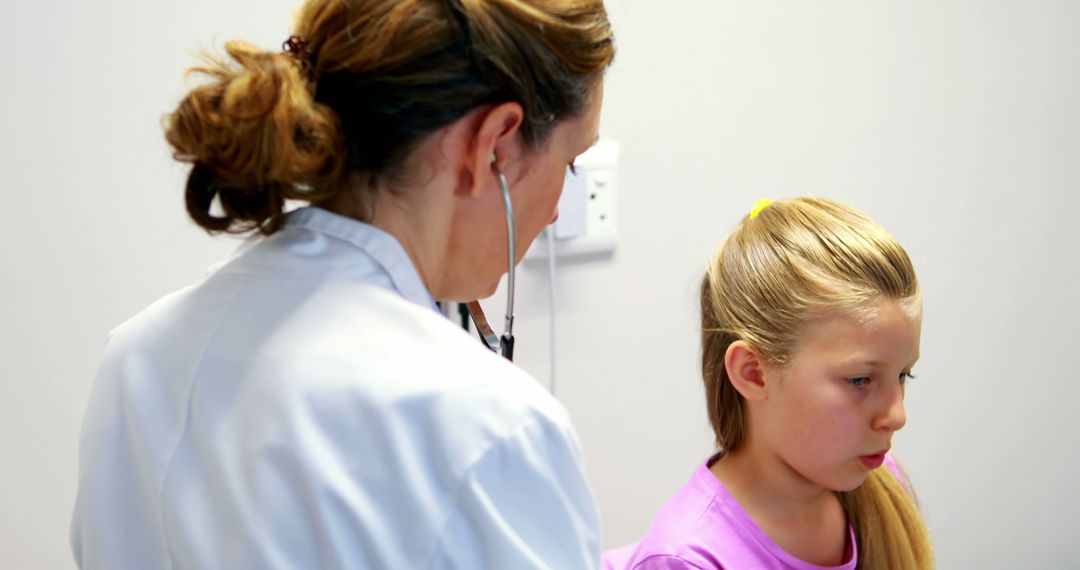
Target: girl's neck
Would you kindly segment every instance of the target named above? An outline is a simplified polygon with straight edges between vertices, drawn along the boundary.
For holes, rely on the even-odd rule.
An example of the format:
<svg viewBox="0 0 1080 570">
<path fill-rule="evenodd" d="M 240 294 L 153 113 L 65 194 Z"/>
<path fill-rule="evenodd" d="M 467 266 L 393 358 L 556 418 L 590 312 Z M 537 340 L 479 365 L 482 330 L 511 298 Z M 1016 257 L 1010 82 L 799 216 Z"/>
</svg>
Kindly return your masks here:
<svg viewBox="0 0 1080 570">
<path fill-rule="evenodd" d="M 835 493 L 816 484 L 799 474 L 775 455 L 759 449 L 749 439 L 738 451 L 723 454 L 709 469 L 741 503 L 754 505 L 780 515 L 816 510 L 835 499 Z"/>
<path fill-rule="evenodd" d="M 808 562 L 824 566 L 839 566 L 846 561 L 850 550 L 847 518 L 837 494 L 806 479 L 776 456 L 758 449 L 752 445 L 745 445 L 736 452 L 723 455 L 710 466 L 710 470 L 738 502 L 743 509 L 776 544 L 793 556 Z"/>
</svg>

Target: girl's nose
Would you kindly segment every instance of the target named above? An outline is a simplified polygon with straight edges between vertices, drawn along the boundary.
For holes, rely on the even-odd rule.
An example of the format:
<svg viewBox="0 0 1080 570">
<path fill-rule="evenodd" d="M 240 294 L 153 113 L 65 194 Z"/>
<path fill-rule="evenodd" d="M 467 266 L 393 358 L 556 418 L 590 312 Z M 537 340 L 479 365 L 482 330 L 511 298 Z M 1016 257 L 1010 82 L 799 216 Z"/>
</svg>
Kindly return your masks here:
<svg viewBox="0 0 1080 570">
<path fill-rule="evenodd" d="M 904 406 L 904 396 L 903 389 L 896 385 L 887 396 L 886 409 L 875 418 L 874 424 L 874 429 L 893 431 L 897 431 L 903 428 L 906 423 L 906 414 Z"/>
</svg>

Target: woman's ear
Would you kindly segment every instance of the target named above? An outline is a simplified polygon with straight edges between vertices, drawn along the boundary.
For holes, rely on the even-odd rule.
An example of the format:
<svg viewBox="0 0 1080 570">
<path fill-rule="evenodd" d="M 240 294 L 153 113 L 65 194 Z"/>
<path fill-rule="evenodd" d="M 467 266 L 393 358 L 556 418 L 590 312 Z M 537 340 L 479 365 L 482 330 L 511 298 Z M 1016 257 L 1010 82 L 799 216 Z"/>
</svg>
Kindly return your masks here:
<svg viewBox="0 0 1080 570">
<path fill-rule="evenodd" d="M 745 341 L 739 340 L 730 344 L 725 354 L 725 365 L 728 377 L 734 388 L 749 402 L 767 400 L 767 393 L 765 380 L 764 359 L 754 347 Z"/>
<path fill-rule="evenodd" d="M 521 150 L 519 131 L 524 119 L 524 110 L 518 102 L 505 102 L 482 110 L 468 153 L 469 166 L 472 176 L 472 182 L 467 193 L 473 197 L 479 196 L 488 188 L 493 187 L 490 183 L 493 175 L 493 161 L 505 172 L 507 162 L 520 154 Z"/>
</svg>

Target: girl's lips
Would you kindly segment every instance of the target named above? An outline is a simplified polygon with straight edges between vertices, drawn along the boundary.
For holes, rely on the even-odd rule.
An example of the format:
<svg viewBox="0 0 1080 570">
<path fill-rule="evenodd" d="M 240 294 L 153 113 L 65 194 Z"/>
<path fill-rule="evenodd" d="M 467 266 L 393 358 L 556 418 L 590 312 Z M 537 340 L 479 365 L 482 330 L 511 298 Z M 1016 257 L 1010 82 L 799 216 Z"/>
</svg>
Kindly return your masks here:
<svg viewBox="0 0 1080 570">
<path fill-rule="evenodd" d="M 875 469 L 879 467 L 883 464 L 885 457 L 885 453 L 880 453 L 871 455 L 861 456 L 860 459 L 865 466 L 870 469 Z"/>
</svg>

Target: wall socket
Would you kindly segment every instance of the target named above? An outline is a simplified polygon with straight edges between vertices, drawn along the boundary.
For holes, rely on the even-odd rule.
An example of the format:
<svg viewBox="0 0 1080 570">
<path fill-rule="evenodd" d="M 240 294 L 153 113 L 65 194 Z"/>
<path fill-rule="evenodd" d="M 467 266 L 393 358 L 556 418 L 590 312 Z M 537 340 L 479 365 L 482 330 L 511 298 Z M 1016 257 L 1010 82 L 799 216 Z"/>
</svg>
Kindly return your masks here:
<svg viewBox="0 0 1080 570">
<path fill-rule="evenodd" d="M 617 199 L 619 147 L 615 141 L 601 140 L 575 160 L 576 175 L 567 172 L 563 190 L 559 203 L 559 219 L 544 230 L 553 231 L 555 239 L 555 251 L 557 259 L 603 256 L 609 256 L 614 252 L 617 235 Z M 549 256 L 547 240 L 540 237 L 534 241 L 523 261 L 544 260 Z"/>
</svg>

